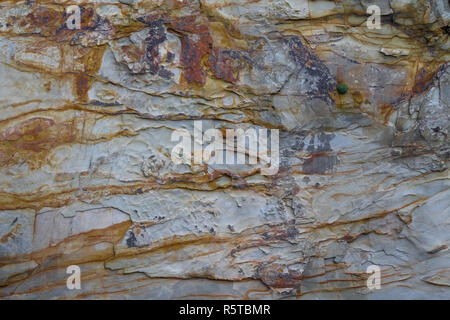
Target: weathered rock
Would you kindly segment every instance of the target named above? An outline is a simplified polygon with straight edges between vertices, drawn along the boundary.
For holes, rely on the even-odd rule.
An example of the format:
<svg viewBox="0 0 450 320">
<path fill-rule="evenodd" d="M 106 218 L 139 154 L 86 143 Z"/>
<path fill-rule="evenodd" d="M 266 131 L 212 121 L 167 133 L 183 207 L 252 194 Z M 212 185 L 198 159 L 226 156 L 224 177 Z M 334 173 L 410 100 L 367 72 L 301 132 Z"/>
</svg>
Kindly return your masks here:
<svg viewBox="0 0 450 320">
<path fill-rule="evenodd" d="M 109 1 L 79 1 L 81 29 L 68 29 L 66 1 L 6 1 L 0 8 L 0 284 L 0 299 L 144 298 L 149 299 L 197 298 L 277 299 L 346 298 L 358 299 L 423 298 L 450 299 L 450 138 L 450 75 L 449 32 L 450 8 L 445 0 L 398 0 L 356 1 L 268 0 L 252 1 L 210 0 L 190 1 L 113 0 Z M 194 132 L 194 121 L 201 121 L 203 129 L 279 129 L 280 166 L 276 175 L 263 175 L 261 169 L 268 164 L 173 163 L 173 131 Z M 81 267 L 81 291 L 66 288 L 66 267 L 76 264 Z M 367 7 L 376 4 L 381 10 L 381 29 L 367 28 Z M 381 268 L 381 289 L 370 290 L 366 284 L 370 264 Z M 337 84 L 346 84 L 348 91 L 337 94 Z M 224 145 L 224 154 L 234 153 L 234 146 Z"/>
</svg>

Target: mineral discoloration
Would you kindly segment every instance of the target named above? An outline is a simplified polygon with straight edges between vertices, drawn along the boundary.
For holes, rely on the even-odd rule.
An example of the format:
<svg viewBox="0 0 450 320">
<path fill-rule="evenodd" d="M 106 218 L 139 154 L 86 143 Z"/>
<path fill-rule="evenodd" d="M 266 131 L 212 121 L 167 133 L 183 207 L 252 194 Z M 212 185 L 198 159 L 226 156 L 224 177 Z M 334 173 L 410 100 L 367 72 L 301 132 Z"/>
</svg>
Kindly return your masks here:
<svg viewBox="0 0 450 320">
<path fill-rule="evenodd" d="M 171 21 L 170 26 L 174 31 L 181 34 L 181 44 L 180 63 L 183 69 L 183 74 L 188 83 L 194 83 L 205 84 L 206 80 L 206 71 L 204 65 L 204 60 L 206 60 L 211 51 L 213 41 L 209 32 L 208 26 L 206 22 L 201 21 L 198 16 L 189 16 Z"/>
<path fill-rule="evenodd" d="M 238 51 L 236 51 L 218 48 L 215 48 L 209 58 L 208 62 L 211 70 L 215 77 L 233 83 L 237 82 L 238 78 L 238 74 L 242 64 L 245 63 L 245 53 L 243 54 Z"/>
<path fill-rule="evenodd" d="M 0 299 L 170 298 L 257 299 L 278 298 L 304 299 L 329 298 L 375 299 L 448 298 L 450 254 L 449 104 L 450 98 L 448 15 L 444 1 L 374 1 L 382 9 L 381 29 L 366 29 L 368 1 L 195 1 L 140 1 L 80 2 L 81 29 L 67 29 L 65 4 L 60 1 L 5 1 L 0 7 L 0 256 Z M 190 162 L 176 166 L 171 159 L 173 130 L 193 131 L 193 120 L 202 120 L 203 129 L 280 129 L 280 168 L 275 176 L 260 175 L 262 165 L 198 164 Z M 67 265 L 78 264 L 83 274 L 82 290 L 68 290 L 65 285 Z M 366 267 L 374 264 L 381 267 L 382 289 L 368 290 Z M 335 92 L 338 82 L 348 86 L 346 95 Z"/>
</svg>

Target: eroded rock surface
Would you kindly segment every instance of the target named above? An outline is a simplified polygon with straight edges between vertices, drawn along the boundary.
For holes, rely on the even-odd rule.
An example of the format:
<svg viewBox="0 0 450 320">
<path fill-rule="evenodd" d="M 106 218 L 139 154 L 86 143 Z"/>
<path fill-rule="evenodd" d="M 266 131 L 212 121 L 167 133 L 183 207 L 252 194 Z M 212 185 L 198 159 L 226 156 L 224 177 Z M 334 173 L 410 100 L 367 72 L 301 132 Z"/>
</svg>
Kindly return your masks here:
<svg viewBox="0 0 450 320">
<path fill-rule="evenodd" d="M 447 0 L 318 0 L 191 0 L 77 1 L 81 11 L 81 28 L 72 30 L 66 26 L 68 1 L 2 1 L 0 8 L 0 299 L 148 298 L 331 299 L 450 298 L 450 48 L 449 33 L 450 9 Z M 173 130 L 183 129 L 193 132 L 195 120 L 202 121 L 203 129 L 279 129 L 280 167 L 276 175 L 261 175 L 261 165 L 176 164 L 171 160 Z M 71 265 L 80 265 L 82 290 L 68 290 L 66 268 Z M 381 290 L 369 290 L 366 285 L 368 265 L 381 267 Z M 381 8 L 381 29 L 368 29 L 366 9 L 374 4 Z M 335 85 L 345 82 L 349 92 L 338 95 Z"/>
</svg>

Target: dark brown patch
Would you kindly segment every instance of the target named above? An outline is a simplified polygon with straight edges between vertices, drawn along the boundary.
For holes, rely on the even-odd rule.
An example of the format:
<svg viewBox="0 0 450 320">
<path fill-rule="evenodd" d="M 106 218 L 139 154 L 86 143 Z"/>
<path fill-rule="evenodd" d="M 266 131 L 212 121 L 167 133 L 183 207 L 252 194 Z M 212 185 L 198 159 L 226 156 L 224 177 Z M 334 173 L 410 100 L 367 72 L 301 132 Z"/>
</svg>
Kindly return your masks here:
<svg viewBox="0 0 450 320">
<path fill-rule="evenodd" d="M 330 98 L 330 94 L 336 87 L 336 80 L 331 75 L 327 67 L 311 50 L 311 49 L 304 45 L 299 37 L 293 36 L 289 36 L 283 39 L 283 40 L 289 48 L 289 53 L 293 60 L 298 66 L 302 73 L 306 73 L 311 78 L 317 78 L 318 80 L 314 86 L 304 89 L 306 94 L 322 98 L 328 102 Z"/>
<path fill-rule="evenodd" d="M 267 265 L 261 265 L 257 268 L 256 273 L 256 277 L 260 279 L 268 286 L 274 288 L 295 288 L 299 285 L 301 280 L 303 277 L 301 273 L 293 270 L 289 270 L 287 266 L 282 265 L 274 263 Z"/>
<path fill-rule="evenodd" d="M 325 154 L 313 154 L 310 158 L 306 159 L 303 165 L 303 172 L 307 174 L 323 174 L 328 172 L 332 172 L 334 168 L 338 163 L 338 158 L 332 154 L 332 156 Z"/>
<path fill-rule="evenodd" d="M 88 101 L 88 92 L 90 85 L 90 79 L 88 76 L 84 75 L 77 75 L 75 79 L 75 93 L 81 103 L 87 103 Z"/>
<path fill-rule="evenodd" d="M 33 11 L 24 18 L 25 25 L 29 25 L 31 29 L 38 28 L 40 29 L 40 34 L 47 36 L 54 35 L 55 30 L 57 30 L 61 25 L 65 23 L 63 13 L 43 6 L 37 6 Z M 19 23 L 20 26 L 23 23 Z M 33 29 L 29 31 L 34 31 Z"/>
<path fill-rule="evenodd" d="M 181 54 L 180 61 L 184 69 L 183 75 L 188 83 L 195 83 L 204 84 L 206 81 L 206 77 L 207 73 L 203 64 L 211 52 L 213 42 L 206 22 L 198 21 L 196 16 L 188 16 L 170 22 L 171 29 L 181 34 Z"/>
<path fill-rule="evenodd" d="M 214 48 L 208 60 L 208 64 L 210 69 L 213 73 L 215 77 L 229 82 L 234 83 L 238 80 L 238 72 L 242 64 L 243 59 L 240 53 L 236 51 L 232 50 L 226 50 L 218 48 Z"/>
<path fill-rule="evenodd" d="M 146 42 L 146 59 L 149 65 L 151 74 L 157 74 L 160 70 L 160 65 L 161 59 L 159 56 L 159 45 L 163 43 L 167 39 L 166 36 L 163 24 L 163 19 L 156 17 L 146 20 L 146 23 L 150 28 L 148 36 L 145 40 Z"/>
<path fill-rule="evenodd" d="M 74 44 L 76 44 L 80 42 L 79 38 L 86 34 L 90 32 L 96 32 L 105 35 L 105 38 L 113 38 L 116 31 L 113 24 L 106 18 L 101 16 L 96 13 L 95 8 L 87 7 L 88 8 L 79 6 L 81 15 L 80 20 L 80 29 L 68 29 L 66 21 L 69 17 L 65 11 L 62 14 L 63 21 L 59 26 L 54 33 L 54 37 L 56 41 L 69 41 Z"/>
<path fill-rule="evenodd" d="M 413 89 L 413 93 L 416 94 L 420 94 L 427 90 L 431 84 L 436 72 L 430 71 L 423 67 L 423 68 L 419 69 L 416 75 L 414 84 Z"/>
</svg>

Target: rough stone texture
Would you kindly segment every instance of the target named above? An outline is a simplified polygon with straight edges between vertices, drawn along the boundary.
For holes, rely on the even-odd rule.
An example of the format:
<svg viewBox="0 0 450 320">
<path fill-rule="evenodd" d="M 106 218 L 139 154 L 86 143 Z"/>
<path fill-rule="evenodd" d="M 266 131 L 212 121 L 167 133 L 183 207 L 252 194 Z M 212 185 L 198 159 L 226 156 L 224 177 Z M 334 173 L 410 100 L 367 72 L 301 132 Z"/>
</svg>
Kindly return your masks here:
<svg viewBox="0 0 450 320">
<path fill-rule="evenodd" d="M 0 12 L 0 299 L 142 298 L 335 299 L 450 298 L 450 137 L 450 75 L 449 6 L 447 0 L 198 0 L 77 1 L 82 10 L 81 30 L 69 30 L 65 24 L 67 1 L 1 1 Z M 170 138 L 174 129 L 193 129 L 193 121 L 201 119 L 208 128 L 279 128 L 281 166 L 277 175 L 262 176 L 258 165 L 175 165 L 169 156 L 175 144 Z M 82 269 L 82 290 L 66 289 L 66 268 L 74 263 Z M 366 289 L 367 266 L 374 264 L 382 268 L 382 289 Z M 372 4 L 380 5 L 382 29 L 368 29 L 366 8 Z M 343 82 L 350 88 L 345 95 L 336 94 L 336 84 Z"/>
</svg>

